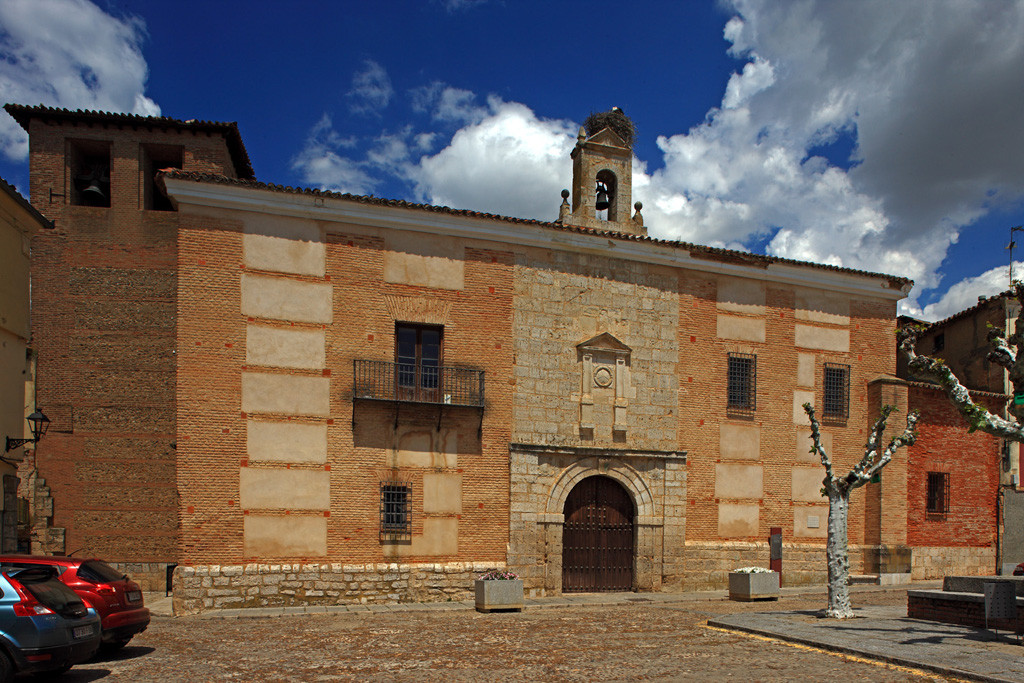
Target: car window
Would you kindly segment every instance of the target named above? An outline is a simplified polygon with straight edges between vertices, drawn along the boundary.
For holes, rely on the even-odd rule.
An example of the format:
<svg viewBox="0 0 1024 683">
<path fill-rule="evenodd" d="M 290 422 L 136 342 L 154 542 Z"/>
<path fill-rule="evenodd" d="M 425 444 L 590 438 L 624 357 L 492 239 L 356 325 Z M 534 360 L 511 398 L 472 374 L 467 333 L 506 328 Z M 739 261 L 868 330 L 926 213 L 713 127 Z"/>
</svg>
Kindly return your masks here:
<svg viewBox="0 0 1024 683">
<path fill-rule="evenodd" d="M 57 579 L 52 567 L 46 566 L 36 566 L 31 568 L 10 571 L 8 575 L 19 583 L 41 603 L 57 612 L 66 616 L 77 616 L 84 613 L 85 609 L 81 599 L 68 587 Z"/>
<path fill-rule="evenodd" d="M 87 560 L 81 564 L 77 571 L 77 576 L 83 580 L 95 583 L 115 582 L 125 578 L 124 573 L 117 570 L 106 563 L 98 560 Z"/>
<path fill-rule="evenodd" d="M 0 563 L 0 571 L 17 570 L 21 570 L 37 568 L 45 568 L 56 576 L 60 576 L 66 568 L 59 565 L 53 565 L 42 563 L 32 563 L 13 561 L 4 561 Z"/>
</svg>

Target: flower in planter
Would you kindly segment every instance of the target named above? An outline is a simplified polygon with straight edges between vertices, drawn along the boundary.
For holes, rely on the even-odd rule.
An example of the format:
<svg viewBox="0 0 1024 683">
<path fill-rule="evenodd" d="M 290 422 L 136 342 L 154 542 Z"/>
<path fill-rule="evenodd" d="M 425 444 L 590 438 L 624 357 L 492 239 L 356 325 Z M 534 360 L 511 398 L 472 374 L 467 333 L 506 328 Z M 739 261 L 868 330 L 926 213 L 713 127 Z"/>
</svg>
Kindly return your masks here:
<svg viewBox="0 0 1024 683">
<path fill-rule="evenodd" d="M 761 567 L 751 566 L 739 568 L 733 570 L 734 573 L 751 574 L 772 573 L 773 570 Z"/>
<path fill-rule="evenodd" d="M 479 580 L 489 581 L 490 580 L 517 580 L 519 579 L 518 575 L 513 572 L 497 570 L 492 570 L 480 576 Z"/>
</svg>

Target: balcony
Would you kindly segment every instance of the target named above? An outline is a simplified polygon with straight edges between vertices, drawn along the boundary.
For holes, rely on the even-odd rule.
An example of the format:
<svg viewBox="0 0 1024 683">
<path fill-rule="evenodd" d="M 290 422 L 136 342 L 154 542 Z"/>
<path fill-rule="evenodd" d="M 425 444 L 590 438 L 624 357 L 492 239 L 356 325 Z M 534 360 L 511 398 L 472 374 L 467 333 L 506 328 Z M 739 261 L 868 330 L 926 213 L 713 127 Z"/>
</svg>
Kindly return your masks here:
<svg viewBox="0 0 1024 683">
<path fill-rule="evenodd" d="M 433 366 L 399 363 L 388 361 L 354 360 L 354 399 L 461 406 L 482 408 L 484 404 L 484 371 L 450 366 Z"/>
</svg>

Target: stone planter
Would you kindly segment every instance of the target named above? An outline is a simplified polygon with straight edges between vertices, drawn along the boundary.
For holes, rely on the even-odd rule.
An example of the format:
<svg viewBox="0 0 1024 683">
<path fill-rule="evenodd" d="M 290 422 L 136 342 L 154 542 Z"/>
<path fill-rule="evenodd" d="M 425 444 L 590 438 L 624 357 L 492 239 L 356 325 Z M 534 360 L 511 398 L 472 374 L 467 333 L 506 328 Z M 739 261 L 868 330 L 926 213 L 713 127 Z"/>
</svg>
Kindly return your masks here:
<svg viewBox="0 0 1024 683">
<path fill-rule="evenodd" d="M 511 610 L 522 611 L 524 604 L 523 580 L 479 580 L 475 580 L 475 607 L 478 612 L 489 612 L 499 610 Z"/>
<path fill-rule="evenodd" d="M 765 573 L 744 573 L 730 572 L 729 577 L 729 595 L 730 599 L 738 601 L 769 600 L 778 599 L 780 592 L 780 586 L 779 573 L 775 572 Z"/>
</svg>

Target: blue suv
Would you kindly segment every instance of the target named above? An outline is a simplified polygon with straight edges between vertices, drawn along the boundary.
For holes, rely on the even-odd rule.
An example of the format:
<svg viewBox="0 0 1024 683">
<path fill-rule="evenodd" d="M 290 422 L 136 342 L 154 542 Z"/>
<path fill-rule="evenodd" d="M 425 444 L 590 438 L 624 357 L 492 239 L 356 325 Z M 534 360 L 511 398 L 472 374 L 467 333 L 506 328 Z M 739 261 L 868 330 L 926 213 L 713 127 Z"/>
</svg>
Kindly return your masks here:
<svg viewBox="0 0 1024 683">
<path fill-rule="evenodd" d="M 96 611 L 59 580 L 51 567 L 35 567 L 21 570 L 8 570 L 0 573 L 0 683 L 12 681 L 16 672 L 64 672 L 74 664 L 91 658 L 99 648 L 101 636 L 100 618 Z"/>
</svg>

